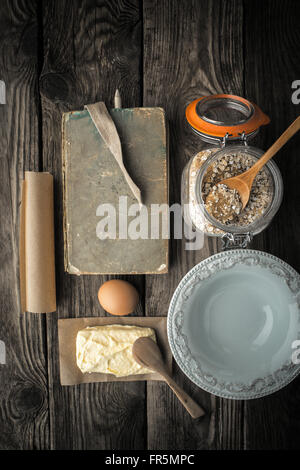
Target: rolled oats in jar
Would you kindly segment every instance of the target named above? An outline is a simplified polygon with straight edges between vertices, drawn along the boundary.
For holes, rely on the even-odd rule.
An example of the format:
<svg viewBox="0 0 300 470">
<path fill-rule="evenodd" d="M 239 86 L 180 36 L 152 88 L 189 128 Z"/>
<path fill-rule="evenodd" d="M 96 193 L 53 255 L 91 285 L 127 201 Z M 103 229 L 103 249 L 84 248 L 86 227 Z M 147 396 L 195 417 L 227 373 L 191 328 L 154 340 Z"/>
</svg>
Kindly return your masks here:
<svg viewBox="0 0 300 470">
<path fill-rule="evenodd" d="M 239 97 L 228 95 L 215 95 L 196 100 L 189 105 L 186 112 L 187 119 L 195 132 L 204 140 L 212 145 L 201 150 L 193 156 L 184 169 L 182 179 L 182 203 L 187 209 L 185 213 L 186 222 L 207 235 L 222 237 L 227 234 L 249 234 L 253 235 L 260 232 L 268 225 L 278 209 L 282 198 L 282 182 L 279 170 L 273 161 L 268 162 L 257 175 L 253 183 L 248 203 L 243 210 L 237 191 L 231 190 L 224 185 L 217 184 L 225 179 L 236 176 L 250 168 L 264 152 L 257 148 L 248 146 L 248 140 L 256 134 L 260 126 L 269 122 L 268 117 L 255 105 Z M 224 115 L 224 121 L 219 117 Z"/>
</svg>

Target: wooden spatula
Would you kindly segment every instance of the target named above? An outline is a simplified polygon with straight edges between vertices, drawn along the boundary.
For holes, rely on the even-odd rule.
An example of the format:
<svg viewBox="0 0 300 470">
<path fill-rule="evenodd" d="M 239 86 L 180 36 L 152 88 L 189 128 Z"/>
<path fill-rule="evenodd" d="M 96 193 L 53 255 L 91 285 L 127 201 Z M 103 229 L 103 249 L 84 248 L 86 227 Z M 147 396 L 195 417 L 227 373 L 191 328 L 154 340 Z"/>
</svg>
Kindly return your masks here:
<svg viewBox="0 0 300 470">
<path fill-rule="evenodd" d="M 176 383 L 168 373 L 158 346 L 150 337 L 140 337 L 134 342 L 132 350 L 133 357 L 140 365 L 156 372 L 162 376 L 186 409 L 193 418 L 199 418 L 205 414 L 204 410 L 183 390 Z"/>
</svg>

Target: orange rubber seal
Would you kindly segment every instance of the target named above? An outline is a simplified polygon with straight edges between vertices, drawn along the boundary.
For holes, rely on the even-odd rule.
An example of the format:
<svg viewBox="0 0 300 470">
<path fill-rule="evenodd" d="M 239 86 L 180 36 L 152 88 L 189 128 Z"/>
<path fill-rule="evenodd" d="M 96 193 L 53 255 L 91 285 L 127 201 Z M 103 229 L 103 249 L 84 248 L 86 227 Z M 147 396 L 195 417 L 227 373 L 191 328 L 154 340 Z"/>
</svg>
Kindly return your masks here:
<svg viewBox="0 0 300 470">
<path fill-rule="evenodd" d="M 257 105 L 239 96 L 224 94 L 216 94 L 218 95 L 205 96 L 191 102 L 186 109 L 186 119 L 193 129 L 199 133 L 212 137 L 219 138 L 223 138 L 228 132 L 229 140 L 240 138 L 243 133 L 247 136 L 256 132 L 261 126 L 269 123 L 270 119 Z M 240 123 L 228 125 L 222 125 L 222 123 L 216 123 L 212 120 L 208 120 L 200 116 L 198 112 L 199 104 L 202 105 L 202 100 L 211 100 L 213 99 L 216 103 L 218 99 L 223 100 L 231 100 L 237 103 L 240 103 L 245 109 L 249 111 L 249 118 Z"/>
</svg>

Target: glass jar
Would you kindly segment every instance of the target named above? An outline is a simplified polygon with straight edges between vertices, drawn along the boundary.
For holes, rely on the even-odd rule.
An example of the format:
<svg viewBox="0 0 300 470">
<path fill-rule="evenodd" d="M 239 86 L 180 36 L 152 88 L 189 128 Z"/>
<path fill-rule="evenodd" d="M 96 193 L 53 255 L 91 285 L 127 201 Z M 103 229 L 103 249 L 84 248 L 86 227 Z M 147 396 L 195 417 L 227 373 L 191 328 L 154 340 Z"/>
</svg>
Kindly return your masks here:
<svg viewBox="0 0 300 470">
<path fill-rule="evenodd" d="M 184 168 L 182 178 L 182 205 L 184 209 L 185 222 L 196 230 L 200 231 L 209 236 L 222 237 L 225 247 L 245 247 L 253 237 L 267 227 L 278 210 L 282 201 L 283 187 L 280 171 L 274 161 L 270 160 L 258 174 L 253 184 L 249 201 L 245 209 L 238 215 L 233 216 L 232 220 L 225 223 L 218 220 L 207 211 L 205 200 L 208 193 L 215 184 L 225 179 L 243 172 L 255 163 L 264 153 L 261 149 L 247 145 L 249 140 L 258 132 L 260 126 L 268 123 L 269 119 L 257 106 L 240 97 L 229 95 L 214 95 L 193 101 L 186 110 L 186 117 L 192 128 L 203 140 L 212 144 L 204 148 L 193 157 Z"/>
</svg>

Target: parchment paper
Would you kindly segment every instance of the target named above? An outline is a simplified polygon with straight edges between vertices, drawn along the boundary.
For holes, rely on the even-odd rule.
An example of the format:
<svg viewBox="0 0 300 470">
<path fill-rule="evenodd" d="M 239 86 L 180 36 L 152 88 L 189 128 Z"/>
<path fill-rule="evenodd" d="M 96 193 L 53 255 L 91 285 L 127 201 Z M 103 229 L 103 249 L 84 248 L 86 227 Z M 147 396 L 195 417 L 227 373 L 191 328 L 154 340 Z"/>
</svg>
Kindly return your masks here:
<svg viewBox="0 0 300 470">
<path fill-rule="evenodd" d="M 54 312 L 56 308 L 55 271 L 54 236 L 53 191 L 53 179 L 52 175 L 48 173 L 30 172 L 25 172 L 25 177 L 22 186 L 22 195 L 20 225 L 20 282 L 21 306 L 23 312 L 45 313 Z"/>
<path fill-rule="evenodd" d="M 172 356 L 167 337 L 166 321 L 166 317 L 120 317 L 116 318 L 108 317 L 91 317 L 87 318 L 58 319 L 60 377 L 61 385 L 71 385 L 83 383 L 98 382 L 130 381 L 153 380 L 162 380 L 161 376 L 156 373 L 143 374 L 124 377 L 116 377 L 112 374 L 92 373 L 83 374 L 78 367 L 76 361 L 76 337 L 78 331 L 89 326 L 107 325 L 112 324 L 130 325 L 153 328 L 156 334 L 157 342 L 161 350 L 164 359 L 170 373 L 172 372 Z"/>
</svg>

